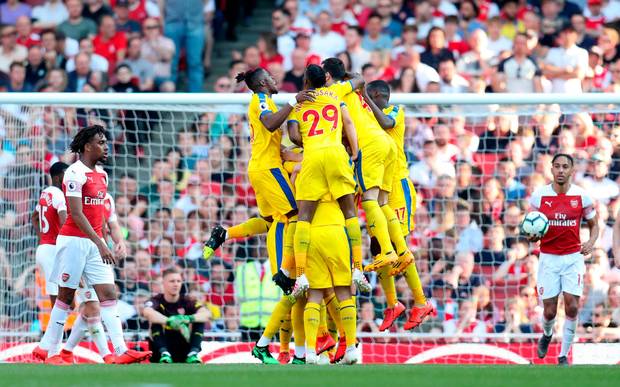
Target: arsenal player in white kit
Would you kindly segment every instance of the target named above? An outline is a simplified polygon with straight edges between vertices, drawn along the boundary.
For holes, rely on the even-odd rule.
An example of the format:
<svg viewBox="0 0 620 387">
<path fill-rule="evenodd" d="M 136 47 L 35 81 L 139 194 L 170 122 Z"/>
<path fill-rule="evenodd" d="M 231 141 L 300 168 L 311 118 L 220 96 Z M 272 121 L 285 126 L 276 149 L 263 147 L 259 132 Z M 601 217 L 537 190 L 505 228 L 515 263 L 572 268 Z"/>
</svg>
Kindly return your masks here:
<svg viewBox="0 0 620 387">
<path fill-rule="evenodd" d="M 558 154 L 553 157 L 551 170 L 554 180 L 552 184 L 540 188 L 532 194 L 529 203 L 532 208 L 545 214 L 549 221 L 549 229 L 541 239 L 537 286 L 539 295 L 544 303 L 543 334 L 538 344 L 538 357 L 545 358 L 551 338 L 557 310 L 558 297 L 562 292 L 564 301 L 566 318 L 563 330 L 561 349 L 557 362 L 562 365 L 568 365 L 567 357 L 576 331 L 579 302 L 579 298 L 582 296 L 585 271 L 584 255 L 590 254 L 599 234 L 598 222 L 592 199 L 583 189 L 570 183 L 574 170 L 574 159 L 568 154 Z M 588 241 L 582 244 L 580 240 L 580 226 L 583 218 L 587 222 L 590 237 Z M 530 238 L 533 242 L 538 239 Z"/>
<path fill-rule="evenodd" d="M 50 296 L 51 304 L 54 305 L 58 291 L 58 287 L 54 280 L 51 278 L 54 266 L 56 255 L 56 239 L 62 225 L 64 224 L 67 217 L 67 208 L 64 194 L 62 191 L 62 183 L 65 171 L 69 166 L 62 162 L 55 162 L 50 169 L 50 173 L 52 184 L 41 192 L 38 202 L 32 216 L 32 223 L 36 230 L 39 236 L 39 245 L 36 251 L 36 262 L 44 276 L 46 285 L 46 293 Z"/>
<path fill-rule="evenodd" d="M 115 363 L 129 363 L 140 362 L 150 357 L 151 352 L 139 352 L 127 349 L 123 336 L 121 321 L 118 315 L 113 271 L 111 265 L 115 263 L 115 258 L 103 239 L 104 201 L 107 191 L 108 177 L 106 172 L 96 164 L 107 160 L 107 142 L 104 128 L 98 124 L 80 129 L 70 144 L 70 151 L 79 154 L 79 159 L 66 170 L 63 182 L 63 189 L 67 199 L 68 215 L 57 239 L 57 259 L 54 276 L 59 286 L 58 295 L 50 316 L 50 322 L 41 342 L 41 347 L 49 348 L 46 362 L 52 364 L 69 364 L 60 354 L 60 345 L 66 320 L 78 286 L 82 277 L 87 286 L 93 287 L 100 302 L 100 319 L 93 315 L 87 322 L 89 330 L 103 331 L 101 319 L 105 325 L 117 355 Z"/>
</svg>

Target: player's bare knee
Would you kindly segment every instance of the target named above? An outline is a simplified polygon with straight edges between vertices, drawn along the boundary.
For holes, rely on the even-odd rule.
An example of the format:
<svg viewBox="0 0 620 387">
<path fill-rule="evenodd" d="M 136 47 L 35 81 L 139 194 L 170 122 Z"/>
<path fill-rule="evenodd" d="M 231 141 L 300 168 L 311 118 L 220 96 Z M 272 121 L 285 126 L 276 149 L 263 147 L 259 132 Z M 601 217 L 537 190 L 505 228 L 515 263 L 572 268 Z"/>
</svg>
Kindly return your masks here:
<svg viewBox="0 0 620 387">
<path fill-rule="evenodd" d="M 374 187 L 367 190 L 367 191 L 362 194 L 362 200 L 365 201 L 369 200 L 378 201 L 379 193 L 379 189 L 378 187 Z"/>
<path fill-rule="evenodd" d="M 340 197 L 338 201 L 340 208 L 346 220 L 353 217 L 357 217 L 357 210 L 355 205 L 354 194 L 350 194 Z"/>
<path fill-rule="evenodd" d="M 100 284 L 98 285 L 94 285 L 94 288 L 97 294 L 97 296 L 100 302 L 112 300 L 116 300 L 116 294 L 115 285 L 111 284 Z"/>
<path fill-rule="evenodd" d="M 75 289 L 60 287 L 58 293 L 58 297 L 57 295 L 56 300 L 62 302 L 67 305 L 71 305 L 73 302 L 75 293 Z"/>
<path fill-rule="evenodd" d="M 351 298 L 352 295 L 350 287 L 346 286 L 336 286 L 338 287 L 334 287 L 334 290 L 337 298 L 339 302 L 341 302 Z"/>
<path fill-rule="evenodd" d="M 557 313 L 557 309 L 555 308 L 552 309 L 550 308 L 545 307 L 543 313 L 544 317 L 547 321 L 555 319 Z"/>
<path fill-rule="evenodd" d="M 380 206 L 386 205 L 388 202 L 389 193 L 386 191 L 380 190 L 378 197 L 378 201 Z"/>
<path fill-rule="evenodd" d="M 88 317 L 94 317 L 99 316 L 100 312 L 100 306 L 98 302 L 92 301 L 88 301 L 83 303 L 83 307 L 81 312 L 83 316 Z"/>
</svg>

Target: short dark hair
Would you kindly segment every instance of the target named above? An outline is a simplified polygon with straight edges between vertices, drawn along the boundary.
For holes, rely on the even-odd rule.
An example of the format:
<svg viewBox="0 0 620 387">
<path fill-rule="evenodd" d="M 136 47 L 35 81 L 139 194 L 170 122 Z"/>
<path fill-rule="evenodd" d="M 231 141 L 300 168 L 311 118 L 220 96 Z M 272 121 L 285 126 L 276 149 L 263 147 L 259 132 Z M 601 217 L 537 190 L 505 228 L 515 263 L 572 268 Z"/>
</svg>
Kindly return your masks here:
<svg viewBox="0 0 620 387">
<path fill-rule="evenodd" d="M 172 274 L 177 274 L 181 275 L 181 271 L 175 266 L 172 266 L 162 271 L 162 278 L 164 278 L 169 275 Z"/>
<path fill-rule="evenodd" d="M 375 11 L 374 11 L 368 16 L 367 21 L 371 19 L 372 18 L 378 18 L 382 20 L 383 19 L 381 15 Z"/>
<path fill-rule="evenodd" d="M 343 61 L 338 58 L 333 57 L 326 59 L 322 62 L 322 66 L 325 72 L 329 73 L 334 79 L 338 81 L 343 80 L 346 75 L 345 67 Z"/>
<path fill-rule="evenodd" d="M 101 135 L 106 138 L 106 132 L 103 126 L 99 125 L 93 125 L 80 129 L 73 139 L 70 145 L 70 150 L 74 153 L 83 153 L 85 145 L 89 142 L 97 135 Z"/>
<path fill-rule="evenodd" d="M 15 67 L 20 67 L 25 68 L 25 64 L 19 61 L 13 61 L 10 65 L 9 69 L 10 69 L 11 72 Z"/>
<path fill-rule="evenodd" d="M 355 25 L 350 25 L 346 28 L 349 30 L 353 30 L 356 31 L 359 36 L 364 36 L 364 29 L 359 26 Z"/>
<path fill-rule="evenodd" d="M 389 85 L 386 81 L 382 80 L 376 80 L 367 84 L 367 89 L 369 92 L 374 91 L 378 92 L 388 97 L 390 93 L 390 89 Z"/>
<path fill-rule="evenodd" d="M 551 162 L 553 165 L 558 158 L 563 157 L 567 158 L 572 166 L 574 166 L 574 159 L 571 155 L 564 153 L 559 153 L 555 155 L 554 155 Z"/>
<path fill-rule="evenodd" d="M 323 68 L 315 64 L 311 64 L 306 67 L 305 74 L 306 79 L 310 82 L 310 85 L 314 88 L 319 88 L 325 86 L 326 80 L 326 74 Z"/>
<path fill-rule="evenodd" d="M 50 167 L 50 171 L 49 172 L 51 177 L 54 178 L 54 177 L 62 175 L 66 170 L 69 166 L 66 163 L 62 162 L 56 162 Z"/>
</svg>

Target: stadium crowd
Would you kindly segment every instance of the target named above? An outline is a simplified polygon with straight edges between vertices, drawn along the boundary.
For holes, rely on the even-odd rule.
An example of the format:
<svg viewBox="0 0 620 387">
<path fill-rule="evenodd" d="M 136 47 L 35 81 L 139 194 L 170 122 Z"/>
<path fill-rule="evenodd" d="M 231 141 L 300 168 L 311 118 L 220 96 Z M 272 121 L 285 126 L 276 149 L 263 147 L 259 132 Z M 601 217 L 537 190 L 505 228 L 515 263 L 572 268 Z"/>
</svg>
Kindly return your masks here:
<svg viewBox="0 0 620 387">
<path fill-rule="evenodd" d="M 578 163 L 575 181 L 595 197 L 602 231 L 594 253 L 587 260 L 587 275 L 579 328 L 591 341 L 618 340 L 620 323 L 620 273 L 613 268 L 611 226 L 620 206 L 620 115 L 565 112 L 561 106 L 549 105 L 533 114 L 491 107 L 472 118 L 431 106 L 422 114 L 407 118 L 406 150 L 418 196 L 415 232 L 411 239 L 426 292 L 436 304 L 440 315 L 420 328 L 427 333 L 539 333 L 542 313 L 536 291 L 537 252 L 519 234 L 519 223 L 526 210 L 526 200 L 536 188 L 550 181 L 550 155 L 558 151 L 574 155 Z M 165 140 L 162 113 L 123 110 L 43 108 L 26 111 L 6 106 L 1 109 L 0 186 L 0 296 L 2 329 L 35 330 L 40 304 L 33 288 L 33 256 L 18 262 L 27 245 L 33 253 L 34 237 L 28 221 L 34 200 L 44 185 L 43 174 L 54 160 L 73 161 L 66 150 L 77 125 L 100 120 L 111 130 L 114 158 L 131 158 L 132 163 L 112 163 L 108 168 L 115 183 L 111 188 L 130 254 L 117 268 L 121 310 L 129 330 L 147 330 L 148 324 L 141 314 L 144 302 L 160 289 L 161 272 L 174 264 L 184 272 L 187 292 L 206 303 L 212 315 L 205 329 L 212 332 L 243 332 L 246 339 L 261 331 L 278 296 L 264 298 L 259 318 L 240 315 L 240 290 L 249 286 L 239 274 L 247 264 L 269 274 L 265 244 L 258 238 L 224 245 L 215 259 L 207 263 L 201 259 L 203 241 L 215 223 L 236 224 L 256 213 L 256 201 L 246 175 L 250 146 L 244 113 L 210 112 L 193 115 L 189 121 L 171 121 L 175 135 Z M 261 34 L 255 44 L 233 54 L 229 74 L 214 80 L 214 92 L 247 92 L 233 81 L 236 73 L 259 66 L 269 69 L 286 93 L 300 90 L 305 66 L 335 54 L 367 80 L 388 80 L 396 92 L 559 92 L 617 92 L 620 79 L 620 0 L 473 1 L 333 0 L 285 0 L 272 11 L 272 30 Z M 210 32 L 182 40 L 181 19 L 204 32 L 214 25 L 209 21 L 221 4 L 198 1 L 164 1 L 166 18 L 150 0 L 29 1 L 1 0 L 0 83 L 7 92 L 32 91 L 127 92 L 176 90 L 179 57 L 183 55 L 189 87 L 201 92 L 204 66 L 209 66 Z M 359 331 L 377 333 L 384 302 L 379 286 L 372 294 L 359 297 Z M 402 277 L 396 281 L 399 300 L 410 305 L 412 297 Z M 226 38 L 234 39 L 234 21 L 241 16 L 228 14 Z M 200 12 L 179 12 L 179 4 L 201 3 Z"/>
</svg>

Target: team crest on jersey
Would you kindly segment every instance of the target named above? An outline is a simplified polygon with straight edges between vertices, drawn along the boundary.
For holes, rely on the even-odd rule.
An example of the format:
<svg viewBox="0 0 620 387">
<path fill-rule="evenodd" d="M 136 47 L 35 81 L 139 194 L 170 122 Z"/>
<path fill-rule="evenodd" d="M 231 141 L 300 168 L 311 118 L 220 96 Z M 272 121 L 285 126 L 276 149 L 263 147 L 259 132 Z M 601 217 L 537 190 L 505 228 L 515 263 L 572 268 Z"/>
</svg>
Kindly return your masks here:
<svg viewBox="0 0 620 387">
<path fill-rule="evenodd" d="M 67 282 L 70 278 L 70 274 L 66 273 L 62 273 L 61 278 L 63 282 Z"/>
<path fill-rule="evenodd" d="M 578 200 L 572 200 L 571 199 L 570 204 L 572 208 L 577 208 L 578 206 Z"/>
<path fill-rule="evenodd" d="M 102 199 L 106 196 L 105 195 L 102 191 L 98 191 L 97 196 L 97 198 Z"/>
<path fill-rule="evenodd" d="M 111 207 L 109 202 L 105 202 L 104 205 L 106 210 L 110 210 L 110 206 Z"/>
<path fill-rule="evenodd" d="M 177 311 L 179 315 L 184 315 L 185 313 L 185 309 L 181 307 L 177 309 Z"/>
</svg>

